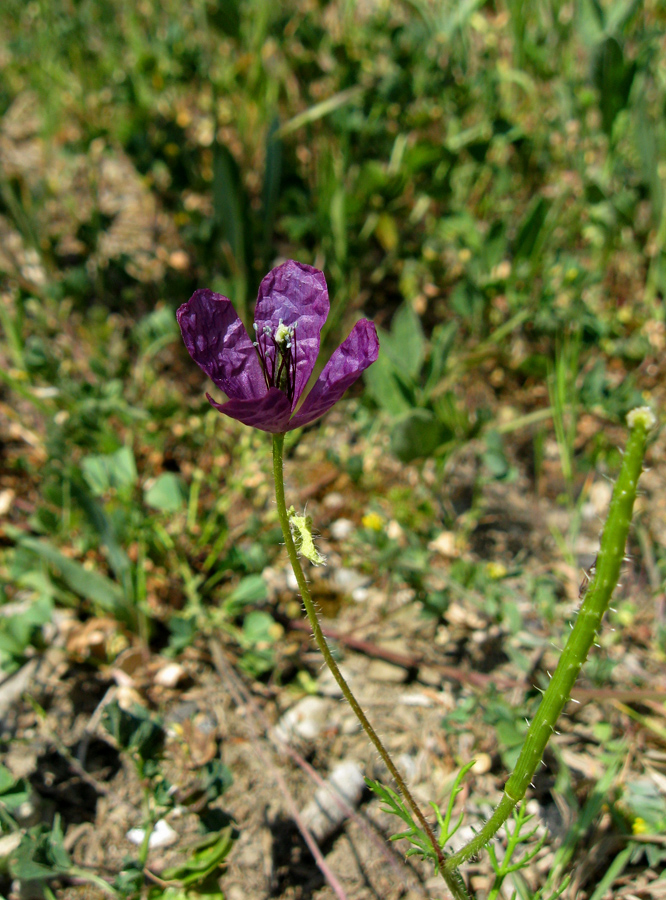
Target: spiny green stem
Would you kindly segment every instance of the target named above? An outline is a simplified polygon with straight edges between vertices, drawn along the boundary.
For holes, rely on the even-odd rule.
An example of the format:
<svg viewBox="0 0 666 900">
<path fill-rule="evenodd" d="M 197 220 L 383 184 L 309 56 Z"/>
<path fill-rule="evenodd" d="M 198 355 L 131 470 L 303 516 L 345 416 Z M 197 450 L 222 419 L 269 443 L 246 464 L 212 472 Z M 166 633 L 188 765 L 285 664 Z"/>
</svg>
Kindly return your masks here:
<svg viewBox="0 0 666 900">
<path fill-rule="evenodd" d="M 447 865 L 447 859 L 432 830 L 383 744 L 370 723 L 343 676 L 329 648 L 320 626 L 315 606 L 299 560 L 297 548 L 292 537 L 284 492 L 283 459 L 284 434 L 274 434 L 273 439 L 273 468 L 278 514 L 288 555 L 292 566 L 315 640 L 329 668 L 347 701 L 390 772 L 406 802 L 430 841 L 437 857 L 440 871 L 449 889 L 454 900 L 469 900 L 460 875 L 456 869 Z"/>
<path fill-rule="evenodd" d="M 648 432 L 655 422 L 653 415 L 647 407 L 631 411 L 627 419 L 630 431 L 619 476 L 615 486 L 596 564 L 596 573 L 589 587 L 557 667 L 544 694 L 531 725 L 514 771 L 507 782 L 499 805 L 481 830 L 468 844 L 447 859 L 445 867 L 452 871 L 476 854 L 488 843 L 507 819 L 518 802 L 522 800 L 540 762 L 549 739 L 561 714 L 602 621 L 617 583 L 625 551 L 639 477 L 641 473 Z"/>
</svg>

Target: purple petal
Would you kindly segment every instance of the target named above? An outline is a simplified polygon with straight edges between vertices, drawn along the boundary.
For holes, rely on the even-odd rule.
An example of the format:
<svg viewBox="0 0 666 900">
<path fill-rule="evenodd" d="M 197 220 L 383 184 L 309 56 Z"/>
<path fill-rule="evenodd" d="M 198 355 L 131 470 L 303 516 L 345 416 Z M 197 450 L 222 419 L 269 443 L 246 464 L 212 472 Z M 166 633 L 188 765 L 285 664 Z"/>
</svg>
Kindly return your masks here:
<svg viewBox="0 0 666 900">
<path fill-rule="evenodd" d="M 291 412 L 290 402 L 286 395 L 278 389 L 271 386 L 261 400 L 235 399 L 222 404 L 216 402 L 207 394 L 207 398 L 214 407 L 224 414 L 238 420 L 244 424 L 272 433 L 280 433 L 289 429 L 289 419 Z"/>
<path fill-rule="evenodd" d="M 334 353 L 296 415 L 289 421 L 289 430 L 306 425 L 324 414 L 341 398 L 344 393 L 357 379 L 363 371 L 378 358 L 379 344 L 374 323 L 366 319 L 361 319 L 354 327 L 348 337 Z"/>
<path fill-rule="evenodd" d="M 255 313 L 255 322 L 259 339 L 267 325 L 273 334 L 281 321 L 286 327 L 298 322 L 295 335 L 296 361 L 296 374 L 293 404 L 294 408 L 311 375 L 319 352 L 321 330 L 327 318 L 330 306 L 326 281 L 322 272 L 308 265 L 290 260 L 271 271 L 261 282 Z M 269 345 L 268 357 L 273 365 L 274 348 Z"/>
<path fill-rule="evenodd" d="M 229 300 L 225 297 L 204 288 L 195 292 L 189 301 L 179 308 L 177 317 L 185 345 L 192 358 L 220 389 L 229 397 L 237 400 L 262 398 L 267 390 L 258 356 L 243 324 Z"/>
</svg>

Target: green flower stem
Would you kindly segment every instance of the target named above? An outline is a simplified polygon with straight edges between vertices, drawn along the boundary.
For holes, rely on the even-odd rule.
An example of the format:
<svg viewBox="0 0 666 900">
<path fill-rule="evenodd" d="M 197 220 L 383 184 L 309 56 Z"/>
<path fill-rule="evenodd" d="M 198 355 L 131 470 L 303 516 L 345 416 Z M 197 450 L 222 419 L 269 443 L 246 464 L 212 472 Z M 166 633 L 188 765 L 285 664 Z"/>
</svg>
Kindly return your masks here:
<svg viewBox="0 0 666 900">
<path fill-rule="evenodd" d="M 386 749 L 370 723 L 343 676 L 329 648 L 320 626 L 315 606 L 299 560 L 298 553 L 291 532 L 284 491 L 283 460 L 284 433 L 273 435 L 273 468 L 278 514 L 289 559 L 296 579 L 315 640 L 332 674 L 367 735 L 390 772 L 406 802 L 421 827 L 427 835 L 437 856 L 440 870 L 454 900 L 467 900 L 467 895 L 460 874 L 447 865 L 447 859 L 433 832 Z"/>
<path fill-rule="evenodd" d="M 625 551 L 639 477 L 641 473 L 648 433 L 655 423 L 655 418 L 648 408 L 632 410 L 627 419 L 630 431 L 619 476 L 615 486 L 596 564 L 596 573 L 589 587 L 566 645 L 530 727 L 515 769 L 506 784 L 501 801 L 491 817 L 481 830 L 468 844 L 447 859 L 444 868 L 452 871 L 476 854 L 488 843 L 507 819 L 518 802 L 522 800 L 540 762 L 549 739 L 561 714 L 599 628 L 617 583 Z"/>
</svg>

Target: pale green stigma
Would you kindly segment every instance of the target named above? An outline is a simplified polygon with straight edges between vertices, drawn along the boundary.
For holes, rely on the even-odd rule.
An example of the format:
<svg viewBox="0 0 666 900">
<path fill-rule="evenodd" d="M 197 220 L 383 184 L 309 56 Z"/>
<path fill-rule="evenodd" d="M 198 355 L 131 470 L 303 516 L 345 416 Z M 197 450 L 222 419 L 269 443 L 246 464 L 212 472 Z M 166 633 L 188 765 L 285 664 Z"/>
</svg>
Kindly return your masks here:
<svg viewBox="0 0 666 900">
<path fill-rule="evenodd" d="M 275 332 L 275 342 L 280 345 L 284 344 L 284 343 L 289 341 L 293 333 L 293 329 L 292 329 L 287 326 L 285 326 L 281 320 Z"/>
</svg>

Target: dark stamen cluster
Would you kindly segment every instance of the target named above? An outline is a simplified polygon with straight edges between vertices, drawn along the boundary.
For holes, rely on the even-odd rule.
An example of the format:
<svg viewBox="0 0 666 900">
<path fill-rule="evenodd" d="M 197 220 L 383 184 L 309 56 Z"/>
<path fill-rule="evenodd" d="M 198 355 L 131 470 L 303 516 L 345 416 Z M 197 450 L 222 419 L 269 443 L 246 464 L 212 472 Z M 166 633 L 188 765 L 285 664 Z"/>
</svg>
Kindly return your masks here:
<svg viewBox="0 0 666 900">
<path fill-rule="evenodd" d="M 258 353 L 265 381 L 267 388 L 276 387 L 284 393 L 293 403 L 295 392 L 297 343 L 296 345 L 296 322 L 291 326 L 284 326 L 281 319 L 280 324 L 274 331 L 267 325 L 259 332 L 256 324 L 254 325 L 257 339 L 253 344 Z M 270 353 L 271 345 L 274 353 Z"/>
</svg>

